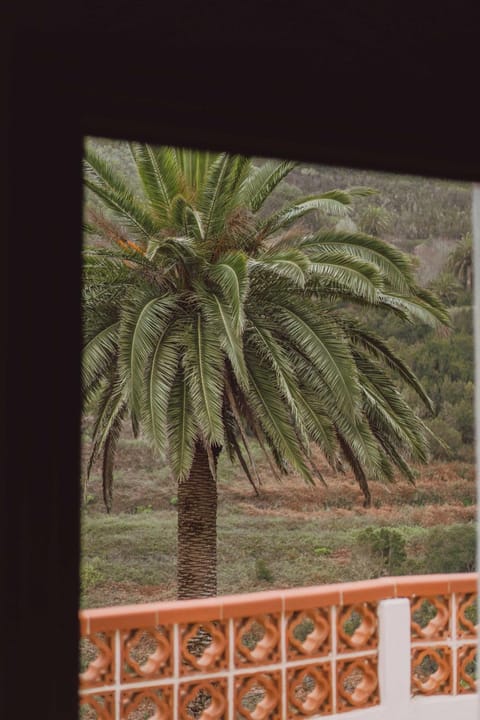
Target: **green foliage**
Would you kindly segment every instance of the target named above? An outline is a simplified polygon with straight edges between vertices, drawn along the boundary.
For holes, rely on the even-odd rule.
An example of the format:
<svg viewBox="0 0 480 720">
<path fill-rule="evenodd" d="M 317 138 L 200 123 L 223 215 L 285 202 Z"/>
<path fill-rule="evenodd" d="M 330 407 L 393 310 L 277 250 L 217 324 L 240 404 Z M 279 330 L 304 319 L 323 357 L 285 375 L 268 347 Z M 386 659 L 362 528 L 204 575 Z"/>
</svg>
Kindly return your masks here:
<svg viewBox="0 0 480 720">
<path fill-rule="evenodd" d="M 424 543 L 424 556 L 423 567 L 425 572 L 436 573 L 474 572 L 476 566 L 476 529 L 474 524 L 468 525 L 455 524 L 448 527 L 437 526 L 429 530 Z"/>
<path fill-rule="evenodd" d="M 322 557 L 331 555 L 331 549 L 327 547 L 319 546 L 314 548 L 314 551 L 315 555 Z"/>
<path fill-rule="evenodd" d="M 379 313 L 369 313 L 368 320 L 372 326 L 389 336 L 390 344 L 415 373 L 433 404 L 433 417 L 426 411 L 410 388 L 404 387 L 403 394 L 408 403 L 419 413 L 435 436 L 430 438 L 430 452 L 433 458 L 441 460 L 462 459 L 471 461 L 473 454 L 474 432 L 474 385 L 472 308 L 453 306 L 451 312 L 453 330 L 447 335 L 436 333 L 426 326 L 404 325 L 394 320 L 389 327 Z"/>
<path fill-rule="evenodd" d="M 84 496 L 84 505 L 87 506 L 94 504 L 96 501 L 96 497 L 94 494 L 90 493 L 89 493 Z"/>
<path fill-rule="evenodd" d="M 429 288 L 448 306 L 454 306 L 458 304 L 459 297 L 463 288 L 452 272 L 444 271 L 437 276 L 429 285 Z"/>
<path fill-rule="evenodd" d="M 362 617 L 360 613 L 356 611 L 353 611 L 348 619 L 343 623 L 343 629 L 346 634 L 351 637 L 361 624 L 362 622 Z"/>
<path fill-rule="evenodd" d="M 389 212 L 383 207 L 379 205 L 367 205 L 359 214 L 357 223 L 362 232 L 369 234 L 378 236 L 383 235 L 389 230 L 392 222 L 392 218 Z"/>
<path fill-rule="evenodd" d="M 143 514 L 147 513 L 151 513 L 153 510 L 153 508 L 151 504 L 146 504 L 148 505 L 139 505 L 135 507 L 135 513 L 139 514 L 143 513 Z"/>
<path fill-rule="evenodd" d="M 473 285 L 473 238 L 471 233 L 467 232 L 457 243 L 448 260 L 448 267 L 457 279 L 466 290 L 471 290 Z"/>
<path fill-rule="evenodd" d="M 80 585 L 81 591 L 84 595 L 93 587 L 104 580 L 104 575 L 100 567 L 101 563 L 100 559 L 97 557 L 93 557 L 92 559 L 83 561 L 80 570 Z"/>
<path fill-rule="evenodd" d="M 412 615 L 412 620 L 416 623 L 422 628 L 426 627 L 430 621 L 436 617 L 437 613 L 437 609 L 434 604 L 428 601 L 429 600 L 425 600 L 416 611 Z"/>
<path fill-rule="evenodd" d="M 441 460 L 450 460 L 459 456 L 463 446 L 461 433 L 445 419 L 441 417 L 437 417 L 427 422 L 429 427 L 435 435 L 430 441 L 430 450 L 434 458 Z"/>
<path fill-rule="evenodd" d="M 261 581 L 272 582 L 274 579 L 273 573 L 265 561 L 261 558 L 256 558 L 255 563 L 255 572 L 257 580 Z"/>
<path fill-rule="evenodd" d="M 400 575 L 403 570 L 404 564 L 407 558 L 406 549 L 406 543 L 404 538 L 398 530 L 386 527 L 377 528 L 369 527 L 358 534 L 358 542 L 368 552 L 376 556 L 381 562 L 385 574 L 394 575 Z"/>
<path fill-rule="evenodd" d="M 469 620 L 475 627 L 478 623 L 478 600 L 474 600 L 470 605 L 468 605 L 464 613 L 467 620 Z"/>
</svg>

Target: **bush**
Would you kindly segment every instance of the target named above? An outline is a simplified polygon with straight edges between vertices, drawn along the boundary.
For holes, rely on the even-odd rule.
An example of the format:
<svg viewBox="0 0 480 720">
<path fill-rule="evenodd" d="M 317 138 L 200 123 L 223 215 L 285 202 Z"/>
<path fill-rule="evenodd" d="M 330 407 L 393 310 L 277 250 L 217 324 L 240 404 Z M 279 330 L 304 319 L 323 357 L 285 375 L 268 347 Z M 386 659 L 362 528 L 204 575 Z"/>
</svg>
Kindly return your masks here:
<svg viewBox="0 0 480 720">
<path fill-rule="evenodd" d="M 269 568 L 264 560 L 258 557 L 255 562 L 255 568 L 256 576 L 257 580 L 261 581 L 272 582 L 274 578 L 273 574 Z"/>
<path fill-rule="evenodd" d="M 104 576 L 99 567 L 100 559 L 96 557 L 89 561 L 84 561 L 81 566 L 80 573 L 80 585 L 82 594 L 88 592 L 90 589 L 104 580 Z"/>
<path fill-rule="evenodd" d="M 457 524 L 447 527 L 439 526 L 431 529 L 426 536 L 424 548 L 424 573 L 440 573 L 473 572 L 476 567 L 476 529 L 474 525 L 465 525 Z"/>
<path fill-rule="evenodd" d="M 473 391 L 473 383 L 467 383 L 465 386 L 465 395 L 463 399 L 454 406 L 454 411 L 455 427 L 461 434 L 463 443 L 468 444 L 473 444 L 474 440 L 474 414 Z"/>
<path fill-rule="evenodd" d="M 359 545 L 380 559 L 384 570 L 384 574 L 398 575 L 402 573 L 405 561 L 407 557 L 405 540 L 399 531 L 391 528 L 377 528 L 369 527 L 359 533 L 358 538 Z"/>
<path fill-rule="evenodd" d="M 429 427 L 438 438 L 430 437 L 430 451 L 434 459 L 445 460 L 458 458 L 461 452 L 463 446 L 461 433 L 449 422 L 441 417 L 437 417 L 427 423 Z"/>
</svg>

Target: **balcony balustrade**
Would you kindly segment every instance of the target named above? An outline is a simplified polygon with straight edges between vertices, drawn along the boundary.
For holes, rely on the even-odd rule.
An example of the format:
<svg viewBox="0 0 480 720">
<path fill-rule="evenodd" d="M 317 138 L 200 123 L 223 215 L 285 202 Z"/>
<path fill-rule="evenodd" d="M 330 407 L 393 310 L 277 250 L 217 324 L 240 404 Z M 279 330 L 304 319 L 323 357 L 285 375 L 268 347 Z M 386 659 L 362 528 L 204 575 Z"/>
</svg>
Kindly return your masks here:
<svg viewBox="0 0 480 720">
<path fill-rule="evenodd" d="M 320 717 L 339 718 L 350 712 L 353 720 L 472 720 L 476 716 L 477 574 L 400 577 L 316 587 L 263 592 L 193 601 L 165 602 L 88 610 L 80 612 L 81 639 L 80 720 L 296 720 Z"/>
</svg>

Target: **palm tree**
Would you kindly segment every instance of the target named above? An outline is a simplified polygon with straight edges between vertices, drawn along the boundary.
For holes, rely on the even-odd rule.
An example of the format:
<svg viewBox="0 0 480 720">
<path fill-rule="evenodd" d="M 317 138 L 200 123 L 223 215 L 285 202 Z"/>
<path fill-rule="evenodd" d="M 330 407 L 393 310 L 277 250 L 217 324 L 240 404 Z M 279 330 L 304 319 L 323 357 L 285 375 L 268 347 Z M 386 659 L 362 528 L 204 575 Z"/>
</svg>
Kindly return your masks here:
<svg viewBox="0 0 480 720">
<path fill-rule="evenodd" d="M 415 285 L 409 258 L 377 238 L 358 233 L 327 231 L 306 235 L 297 221 L 309 213 L 324 212 L 337 217 L 349 216 L 354 198 L 368 194 L 365 189 L 338 190 L 296 199 L 270 214 L 261 213 L 266 199 L 297 164 L 270 160 L 257 169 L 249 158 L 135 144 L 130 146 L 142 189 L 133 191 L 112 168 L 91 150 L 85 154 L 85 185 L 105 209 L 88 211 L 86 229 L 102 238 L 103 247 L 85 249 L 83 383 L 85 406 L 95 412 L 90 465 L 103 454 L 103 489 L 107 510 L 111 507 L 115 448 L 123 422 L 130 416 L 135 433 L 140 426 L 159 455 L 165 457 L 178 483 L 178 594 L 180 598 L 207 596 L 216 594 L 216 556 L 217 458 L 222 451 L 239 463 L 253 486 L 261 482 L 249 444 L 254 437 L 277 476 L 295 469 L 309 484 L 322 477 L 313 460 L 311 447 L 317 445 L 334 468 L 346 462 L 353 470 L 369 505 L 368 479 L 391 478 L 395 467 L 412 479 L 408 459 L 426 460 L 427 454 L 424 427 L 393 384 L 393 375 L 412 386 L 429 407 L 429 400 L 414 375 L 381 339 L 346 312 L 344 304 L 381 307 L 409 321 L 448 322 L 445 310 L 431 294 Z"/>
<path fill-rule="evenodd" d="M 452 271 L 444 270 L 437 275 L 429 284 L 429 289 L 448 307 L 455 305 L 459 294 L 462 290 L 462 286 L 455 276 Z"/>
<path fill-rule="evenodd" d="M 466 233 L 457 243 L 455 248 L 450 254 L 448 259 L 447 266 L 452 272 L 465 290 L 472 290 L 473 284 L 473 246 L 471 233 Z"/>
<path fill-rule="evenodd" d="M 375 236 L 379 236 L 385 233 L 390 228 L 392 220 L 391 215 L 385 207 L 378 205 L 367 205 L 361 212 L 358 219 L 358 226 L 361 231 Z"/>
</svg>

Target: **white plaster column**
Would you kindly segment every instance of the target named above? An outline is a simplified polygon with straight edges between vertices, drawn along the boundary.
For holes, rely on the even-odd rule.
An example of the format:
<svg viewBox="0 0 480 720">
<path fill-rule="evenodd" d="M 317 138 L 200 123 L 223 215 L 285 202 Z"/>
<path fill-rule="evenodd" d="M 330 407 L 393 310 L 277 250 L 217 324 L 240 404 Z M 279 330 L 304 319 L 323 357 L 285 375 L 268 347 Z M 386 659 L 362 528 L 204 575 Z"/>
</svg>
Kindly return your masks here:
<svg viewBox="0 0 480 720">
<path fill-rule="evenodd" d="M 381 601 L 379 605 L 379 674 L 381 705 L 385 712 L 385 717 L 389 720 L 405 720 L 409 713 L 411 676 L 410 639 L 410 605 L 408 599 L 399 598 Z"/>
</svg>

